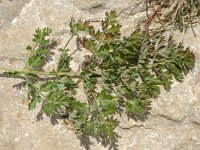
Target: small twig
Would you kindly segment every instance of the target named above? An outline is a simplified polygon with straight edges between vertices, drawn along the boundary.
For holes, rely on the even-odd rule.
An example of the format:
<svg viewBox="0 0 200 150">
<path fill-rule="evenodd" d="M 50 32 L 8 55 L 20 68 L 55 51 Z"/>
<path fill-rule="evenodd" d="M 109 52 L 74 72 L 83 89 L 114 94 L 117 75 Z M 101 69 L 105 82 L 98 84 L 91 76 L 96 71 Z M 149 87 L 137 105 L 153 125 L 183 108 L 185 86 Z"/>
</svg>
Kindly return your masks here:
<svg viewBox="0 0 200 150">
<path fill-rule="evenodd" d="M 197 36 L 194 30 L 192 20 L 192 16 L 190 11 L 189 15 L 190 15 L 189 19 L 190 17 L 190 22 L 192 31 L 195 37 L 197 37 Z"/>
<path fill-rule="evenodd" d="M 148 34 L 149 34 L 149 28 L 153 20 L 156 16 L 158 16 L 159 13 L 162 6 L 161 4 L 155 11 L 154 9 L 154 13 L 150 16 L 147 17 L 149 18 L 145 21 L 144 25 L 145 23 L 144 27 L 145 25 L 145 29 Z"/>
<path fill-rule="evenodd" d="M 103 33 L 101 36 L 98 44 L 95 51 L 98 51 L 105 37 L 106 33 Z"/>
<path fill-rule="evenodd" d="M 128 9 L 134 6 L 134 8 L 132 8 L 132 9 L 128 14 L 128 15 L 123 17 L 126 19 L 128 19 L 130 15 L 134 15 L 132 14 L 135 9 L 142 3 L 144 2 L 140 2 L 135 5 L 136 6 L 132 5 L 130 6 L 125 8 L 118 13 L 117 16 L 120 16 L 121 13 L 127 9 Z M 143 9 L 138 12 L 137 13 L 144 11 L 146 9 Z"/>
<path fill-rule="evenodd" d="M 76 40 L 76 47 L 77 47 L 75 51 L 72 52 L 69 56 L 69 57 L 71 61 L 71 56 L 77 52 L 77 51 L 81 50 L 81 45 L 79 39 L 79 35 L 77 35 Z"/>
<path fill-rule="evenodd" d="M 78 49 L 74 50 L 69 56 L 69 58 L 78 51 L 80 50 Z"/>
<path fill-rule="evenodd" d="M 71 35 L 71 36 L 64 47 L 64 49 L 62 50 L 66 51 L 66 49 L 70 42 L 74 36 L 74 34 Z"/>
<path fill-rule="evenodd" d="M 148 11 L 149 13 L 148 8 L 148 0 L 145 0 L 146 10 L 145 8 L 146 12 L 146 15 L 149 20 L 149 16 Z"/>
</svg>

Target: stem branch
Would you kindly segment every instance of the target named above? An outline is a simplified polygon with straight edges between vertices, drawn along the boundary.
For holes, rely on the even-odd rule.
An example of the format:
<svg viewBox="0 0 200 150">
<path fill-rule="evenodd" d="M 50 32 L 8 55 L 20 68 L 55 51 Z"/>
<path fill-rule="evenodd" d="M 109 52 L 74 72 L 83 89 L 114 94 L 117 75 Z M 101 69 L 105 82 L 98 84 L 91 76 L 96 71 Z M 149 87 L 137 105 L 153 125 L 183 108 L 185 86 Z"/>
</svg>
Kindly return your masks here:
<svg viewBox="0 0 200 150">
<path fill-rule="evenodd" d="M 17 69 L 5 67 L 0 66 L 0 70 L 8 71 L 12 71 L 19 72 L 25 74 L 29 73 L 33 74 L 46 75 L 54 76 L 55 75 L 67 75 L 74 78 L 80 78 L 80 74 L 76 72 L 52 72 L 54 71 L 50 72 L 39 71 L 24 69 Z"/>
</svg>

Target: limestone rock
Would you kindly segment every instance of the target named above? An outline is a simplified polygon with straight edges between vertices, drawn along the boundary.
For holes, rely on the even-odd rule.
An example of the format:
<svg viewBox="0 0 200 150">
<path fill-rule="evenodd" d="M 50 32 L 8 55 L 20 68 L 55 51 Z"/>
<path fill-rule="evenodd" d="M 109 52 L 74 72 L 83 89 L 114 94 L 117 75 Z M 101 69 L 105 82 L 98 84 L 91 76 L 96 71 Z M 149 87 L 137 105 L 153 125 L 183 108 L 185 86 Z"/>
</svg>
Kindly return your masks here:
<svg viewBox="0 0 200 150">
<path fill-rule="evenodd" d="M 9 0 L 0 0 L 0 29 L 2 25 L 3 27 L 3 24 L 9 25 L 10 24 L 6 24 L 11 21 L 13 21 L 11 20 L 18 16 L 25 3 L 29 1 L 30 0 L 13 0 L 15 1 Z"/>
<path fill-rule="evenodd" d="M 175 39 L 178 41 L 183 40 L 185 46 L 190 47 L 196 54 L 197 59 L 195 69 L 187 75 L 183 83 L 175 82 L 169 92 L 163 91 L 159 98 L 152 100 L 152 108 L 151 113 L 145 121 L 139 121 L 129 120 L 125 117 L 120 118 L 122 121 L 116 131 L 120 137 L 118 140 L 118 149 L 131 150 L 158 150 L 162 149 L 167 150 L 199 150 L 200 148 L 200 75 L 200 25 L 194 28 L 198 37 L 194 37 L 190 29 L 183 37 L 181 33 L 176 33 Z M 69 30 L 68 25 L 70 21 L 71 17 L 84 19 L 99 18 L 104 17 L 104 12 L 114 9 L 119 13 L 119 21 L 123 26 L 122 31 L 124 35 L 128 35 L 133 31 L 137 21 L 146 14 L 144 11 L 136 14 L 127 15 L 140 1 L 136 0 L 109 0 L 111 1 L 101 0 L 44 0 L 0 0 L 0 19 L 1 23 L 0 30 L 0 65 L 21 68 L 24 66 L 28 54 L 25 47 L 29 44 L 32 44 L 32 35 L 38 27 L 48 26 L 53 29 L 54 33 L 51 38 L 60 39 L 60 46 L 61 48 L 69 36 Z M 0 146 L 2 150 L 25 150 L 29 149 L 46 150 L 50 149 L 61 150 L 83 150 L 85 149 L 72 131 L 65 128 L 62 122 L 52 126 L 48 118 L 45 117 L 41 122 L 36 122 L 36 116 L 39 109 L 34 111 L 28 111 L 26 97 L 27 89 L 25 88 L 18 90 L 12 88 L 13 85 L 20 82 L 20 79 L 8 79 L 1 77 L 0 94 L 1 97 L 0 102 L 1 107 L 0 112 Z M 79 70 L 78 65 L 87 53 L 81 52 L 74 55 L 74 59 L 70 66 L 75 70 Z M 91 149 L 105 150 L 109 148 L 95 142 L 95 139 L 91 139 Z M 145 6 L 139 5 L 139 10 L 142 10 Z M 90 143 L 85 138 L 84 145 Z M 75 45 L 71 44 L 70 47 L 73 51 Z M 57 57 L 55 56 L 55 62 Z"/>
</svg>

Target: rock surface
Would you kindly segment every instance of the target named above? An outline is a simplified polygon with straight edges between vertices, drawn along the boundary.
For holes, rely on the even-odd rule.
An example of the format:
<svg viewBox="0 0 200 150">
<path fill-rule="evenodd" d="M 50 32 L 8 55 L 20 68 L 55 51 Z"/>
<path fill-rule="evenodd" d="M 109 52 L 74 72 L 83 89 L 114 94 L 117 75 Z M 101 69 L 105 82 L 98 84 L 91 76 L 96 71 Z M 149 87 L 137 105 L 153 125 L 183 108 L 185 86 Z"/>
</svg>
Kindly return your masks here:
<svg viewBox="0 0 200 150">
<path fill-rule="evenodd" d="M 195 31 L 198 37 L 194 37 L 190 30 L 183 36 L 178 32 L 175 37 L 176 41 L 183 40 L 185 46 L 190 47 L 196 54 L 197 59 L 195 68 L 191 73 L 187 75 L 183 83 L 175 82 L 170 92 L 163 91 L 159 98 L 153 100 L 151 113 L 144 122 L 136 122 L 123 117 L 121 123 L 117 129 L 117 131 L 120 136 L 118 140 L 118 150 L 200 150 L 200 56 L 200 26 L 196 26 Z M 122 30 L 124 35 L 129 34 L 133 31 L 137 21 L 146 14 L 142 12 L 130 15 L 127 19 L 123 18 L 130 12 L 139 1 L 133 0 L 112 0 L 108 1 L 104 0 L 37 0 L 0 0 L 0 65 L 19 68 L 23 68 L 28 55 L 25 49 L 28 44 L 31 44 L 32 35 L 36 28 L 47 26 L 53 29 L 54 34 L 52 38 L 61 39 L 61 47 L 69 34 L 69 30 L 68 25 L 71 17 L 85 19 L 96 19 L 104 17 L 105 11 L 114 9 L 119 12 L 127 8 L 119 17 L 119 21 L 124 26 Z M 41 122 L 36 122 L 36 115 L 38 110 L 32 111 L 28 111 L 26 99 L 27 89 L 15 90 L 12 86 L 20 82 L 20 79 L 9 79 L 1 77 L 0 94 L 1 97 L 0 102 L 1 107 L 0 112 L 0 149 L 5 150 L 50 150 L 83 150 L 85 149 L 77 138 L 72 130 L 68 130 L 62 123 L 52 126 L 48 118 L 44 118 Z M 90 149 L 99 150 L 109 149 L 92 139 Z M 80 53 L 75 55 L 74 61 L 71 65 L 73 69 L 77 70 L 77 65 L 84 55 Z M 136 9 L 143 10 L 142 6 Z M 69 46 L 73 49 L 73 44 Z M 86 140 L 84 144 L 89 143 Z"/>
</svg>

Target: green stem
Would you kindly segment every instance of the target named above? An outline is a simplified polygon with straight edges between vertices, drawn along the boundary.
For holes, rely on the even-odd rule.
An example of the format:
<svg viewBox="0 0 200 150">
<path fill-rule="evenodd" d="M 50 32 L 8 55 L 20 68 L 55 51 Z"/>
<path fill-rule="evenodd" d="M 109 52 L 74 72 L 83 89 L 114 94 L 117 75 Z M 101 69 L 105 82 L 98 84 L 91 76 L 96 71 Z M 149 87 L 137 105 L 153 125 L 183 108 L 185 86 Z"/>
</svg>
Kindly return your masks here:
<svg viewBox="0 0 200 150">
<path fill-rule="evenodd" d="M 71 36 L 64 47 L 64 49 L 62 50 L 66 51 L 66 49 L 70 42 L 74 36 L 74 34 L 71 35 Z"/>
<path fill-rule="evenodd" d="M 0 66 L 0 70 L 8 71 L 12 71 L 19 72 L 25 74 L 29 73 L 32 74 L 47 75 L 53 76 L 56 75 L 67 75 L 74 78 L 80 78 L 80 74 L 76 72 L 69 72 L 71 73 L 63 72 L 45 72 L 32 70 L 24 69 L 17 69 L 5 67 Z"/>
</svg>

